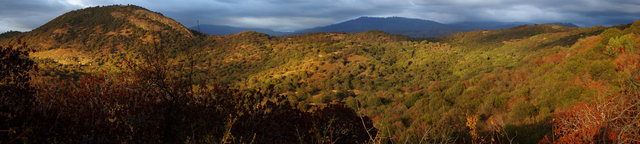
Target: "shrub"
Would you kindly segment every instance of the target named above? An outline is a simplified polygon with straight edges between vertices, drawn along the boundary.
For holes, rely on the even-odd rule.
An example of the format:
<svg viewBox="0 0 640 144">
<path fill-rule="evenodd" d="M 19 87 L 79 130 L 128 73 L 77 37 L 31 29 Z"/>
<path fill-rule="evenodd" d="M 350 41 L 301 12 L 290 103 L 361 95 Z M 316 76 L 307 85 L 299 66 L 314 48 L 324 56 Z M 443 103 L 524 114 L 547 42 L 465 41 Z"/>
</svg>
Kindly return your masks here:
<svg viewBox="0 0 640 144">
<path fill-rule="evenodd" d="M 523 100 L 522 100 L 513 105 L 513 106 L 510 112 L 509 113 L 509 120 L 512 121 L 522 121 L 533 116 L 537 115 L 537 111 L 536 107 L 532 104 Z"/>
<path fill-rule="evenodd" d="M 377 96 L 370 96 L 368 97 L 367 98 L 367 106 L 378 106 L 383 105 L 383 101 L 382 98 L 381 98 Z"/>
<path fill-rule="evenodd" d="M 415 94 L 410 94 L 409 97 L 404 100 L 404 104 L 408 107 L 412 107 L 416 102 L 418 100 L 424 97 L 425 97 L 423 93 L 413 93 Z"/>
<path fill-rule="evenodd" d="M 373 141 L 376 136 L 377 132 L 376 128 L 373 127 L 373 124 L 369 118 L 365 116 L 360 116 L 351 109 L 339 103 L 331 103 L 313 111 L 314 125 L 315 130 L 323 139 L 319 142 L 328 143 L 365 143 Z"/>
<path fill-rule="evenodd" d="M 634 53 L 635 51 L 635 47 L 637 44 L 631 34 L 626 34 L 628 35 L 625 35 L 618 37 L 611 38 L 609 41 L 609 45 L 607 45 L 606 49 L 606 53 L 612 56 L 615 56 L 620 53 Z"/>
<path fill-rule="evenodd" d="M 613 38 L 618 37 L 622 35 L 622 33 L 619 29 L 615 28 L 610 28 L 606 30 L 600 34 L 600 36 L 602 39 L 602 43 L 606 45 L 608 44 L 610 39 Z"/>
<path fill-rule="evenodd" d="M 625 29 L 624 32 L 626 34 L 632 33 L 638 35 L 640 35 L 640 21 L 634 21 L 629 28 Z"/>
</svg>

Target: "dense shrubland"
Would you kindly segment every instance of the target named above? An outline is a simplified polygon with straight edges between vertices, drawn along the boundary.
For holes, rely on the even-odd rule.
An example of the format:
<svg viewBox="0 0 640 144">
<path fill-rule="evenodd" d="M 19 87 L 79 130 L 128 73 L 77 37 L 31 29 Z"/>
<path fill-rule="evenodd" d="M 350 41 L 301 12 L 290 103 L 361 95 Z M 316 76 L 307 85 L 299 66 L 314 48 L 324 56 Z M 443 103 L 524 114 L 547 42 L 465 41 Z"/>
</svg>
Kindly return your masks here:
<svg viewBox="0 0 640 144">
<path fill-rule="evenodd" d="M 551 137 L 553 133 L 554 117 L 574 105 L 609 95 L 616 95 L 627 87 L 622 82 L 631 79 L 619 70 L 619 62 L 634 58 L 627 56 L 620 57 L 620 53 L 635 54 L 640 37 L 629 29 L 638 28 L 637 24 L 611 27 L 567 28 L 550 25 L 523 26 L 511 29 L 492 31 L 479 31 L 457 34 L 445 37 L 419 40 L 373 31 L 355 34 L 326 33 L 286 37 L 271 37 L 254 33 L 246 33 L 228 36 L 211 36 L 217 42 L 210 44 L 207 59 L 215 68 L 210 70 L 216 79 L 240 88 L 253 88 L 272 87 L 302 108 L 311 108 L 315 105 L 335 101 L 339 101 L 372 117 L 381 137 L 392 142 L 418 142 L 427 140 L 457 142 L 470 142 L 474 140 L 497 141 L 537 142 L 546 136 Z M 476 121 L 472 126 L 466 126 L 470 118 Z M 615 28 L 619 33 L 607 34 Z M 232 42 L 241 39 L 236 37 L 248 38 L 240 42 Z M 450 128 L 443 131 L 442 127 Z"/>
<path fill-rule="evenodd" d="M 107 143 L 122 142 L 145 143 L 267 143 L 275 142 L 282 143 L 312 142 L 317 143 L 331 142 L 348 143 L 363 143 L 373 140 L 377 133 L 369 118 L 361 115 L 338 103 L 331 103 L 308 111 L 295 108 L 285 97 L 273 92 L 273 89 L 237 90 L 222 85 L 192 86 L 190 81 L 184 77 L 173 77 L 183 74 L 166 64 L 166 60 L 163 54 L 142 56 L 141 62 L 127 61 L 123 73 L 117 75 L 93 74 L 82 75 L 77 81 L 42 75 L 29 70 L 35 68 L 35 63 L 27 57 L 28 53 L 25 42 L 17 42 L 21 45 L 17 49 L 12 46 L 1 47 L 2 57 L 0 62 L 2 69 L 2 121 L 1 129 L 5 130 L 1 140 L 8 143 L 22 142 L 37 143 Z"/>
</svg>

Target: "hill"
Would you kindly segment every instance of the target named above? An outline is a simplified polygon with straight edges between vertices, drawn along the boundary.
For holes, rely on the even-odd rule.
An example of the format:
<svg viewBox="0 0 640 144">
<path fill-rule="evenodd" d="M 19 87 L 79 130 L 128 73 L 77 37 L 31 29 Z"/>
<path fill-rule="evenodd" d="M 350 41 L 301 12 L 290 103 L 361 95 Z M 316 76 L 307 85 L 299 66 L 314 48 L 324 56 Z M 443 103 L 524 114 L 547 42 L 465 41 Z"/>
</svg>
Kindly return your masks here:
<svg viewBox="0 0 640 144">
<path fill-rule="evenodd" d="M 220 25 L 214 25 L 204 24 L 206 25 L 202 25 L 190 27 L 190 29 L 194 30 L 198 30 L 200 32 L 212 35 L 224 35 L 235 34 L 246 31 L 253 31 L 267 34 L 277 36 L 281 36 L 289 34 L 290 33 L 283 32 L 279 32 L 267 29 L 253 28 L 245 28 L 228 26 Z"/>
<path fill-rule="evenodd" d="M 545 24 L 558 25 L 566 27 L 580 27 L 572 23 L 563 23 L 557 22 L 555 23 L 547 23 Z"/>
<path fill-rule="evenodd" d="M 504 143 L 511 141 L 526 143 L 571 141 L 572 136 L 582 136 L 601 141 L 600 132 L 623 133 L 625 137 L 607 137 L 606 140 L 625 142 L 638 139 L 638 135 L 628 129 L 639 129 L 632 119 L 637 115 L 639 69 L 640 21 L 621 26 L 580 28 L 547 24 L 518 26 L 506 29 L 469 31 L 438 37 L 420 39 L 381 31 L 365 31 L 357 33 L 312 33 L 279 37 L 251 31 L 228 35 L 208 35 L 194 34 L 159 14 L 134 6 L 110 6 L 84 9 L 67 13 L 36 29 L 0 40 L 6 45 L 15 38 L 25 39 L 37 51 L 30 54 L 39 68 L 29 82 L 34 87 L 29 91 L 37 101 L 33 106 L 45 112 L 30 112 L 43 120 L 33 120 L 20 124 L 35 131 L 23 135 L 46 143 L 51 141 L 74 142 L 85 140 L 150 142 L 252 142 L 253 138 L 268 142 L 321 142 L 347 140 L 352 143 L 359 142 L 457 143 L 488 142 Z M 362 18 L 338 26 L 376 27 L 389 25 L 367 23 L 390 20 L 412 27 L 448 28 L 444 23 L 398 18 Z M 601 114 L 602 119 L 588 119 L 590 114 Z M 625 114 L 617 121 L 610 119 L 616 114 Z M 387 27 L 387 30 L 405 30 L 397 27 Z M 15 83 L 1 81 L 2 86 Z M 16 110 L 20 114 L 18 109 L 6 106 L 7 110 Z M 574 133 L 581 128 L 585 133 Z M 49 125 L 47 121 L 58 122 Z"/>
<path fill-rule="evenodd" d="M 519 142 L 538 142 L 545 137 L 560 136 L 559 132 L 552 132 L 553 118 L 575 105 L 582 104 L 605 95 L 616 94 L 622 89 L 630 89 L 620 82 L 629 80 L 618 66 L 621 56 L 608 41 L 625 41 L 616 44 L 628 43 L 625 50 L 637 49 L 639 40 L 636 32 L 640 22 L 636 22 L 635 26 L 626 25 L 613 27 L 574 28 L 548 24 L 538 25 L 523 25 L 507 29 L 474 31 L 427 39 L 419 39 L 378 31 L 367 31 L 359 33 L 316 33 L 282 37 L 276 37 L 253 32 L 247 32 L 234 35 L 210 37 L 214 42 L 205 47 L 198 60 L 210 62 L 199 66 L 208 68 L 209 76 L 197 77 L 198 81 L 214 80 L 239 88 L 258 89 L 273 88 L 282 95 L 286 96 L 299 107 L 307 109 L 325 103 L 338 101 L 373 118 L 374 124 L 380 131 L 379 135 L 389 138 L 392 142 L 419 142 L 424 136 L 436 141 L 460 142 L 473 139 L 474 135 L 481 135 L 480 139 L 506 141 L 510 139 Z M 526 134 L 513 137 L 517 133 Z M 613 52 L 608 55 L 607 48 Z"/>
<path fill-rule="evenodd" d="M 15 31 L 7 31 L 9 32 L 5 32 L 1 34 L 0 35 L 0 39 L 5 39 L 10 38 L 17 35 L 21 34 L 23 32 Z"/>
<path fill-rule="evenodd" d="M 98 65 L 115 62 L 122 60 L 119 55 L 126 53 L 134 55 L 140 51 L 142 47 L 154 45 L 165 45 L 171 47 L 190 45 L 191 42 L 184 41 L 195 37 L 193 33 L 179 23 L 170 18 L 164 17 L 161 13 L 152 12 L 144 8 L 136 6 L 114 5 L 115 6 L 94 7 L 72 11 L 64 14 L 31 31 L 17 34 L 10 34 L 14 36 L 0 39 L 4 44 L 15 39 L 20 39 L 30 44 L 37 51 L 32 56 L 44 59 L 49 59 L 60 64 Z"/>
<path fill-rule="evenodd" d="M 0 80 L 0 129 L 12 132 L 0 138 L 0 142 L 67 143 L 108 143 L 113 142 L 152 143 L 178 143 L 185 142 L 208 143 L 216 141 L 242 143 L 257 141 L 285 143 L 324 141 L 324 133 L 330 130 L 339 130 L 340 143 L 362 143 L 376 134 L 369 118 L 359 116 L 351 109 L 335 103 L 323 105 L 312 110 L 296 108 L 284 97 L 268 89 L 259 90 L 230 88 L 223 85 L 206 85 L 202 79 L 190 77 L 208 76 L 211 67 L 199 67 L 211 62 L 200 56 L 207 53 L 204 48 L 215 42 L 215 37 L 192 32 L 171 19 L 137 6 L 114 5 L 102 7 L 94 7 L 68 12 L 32 31 L 23 33 L 14 32 L 2 34 L 0 49 L 0 64 L 2 68 Z M 236 36 L 237 42 L 244 43 L 270 36 L 254 32 L 242 32 Z M 358 129 L 361 125 L 372 129 Z M 334 128 L 335 123 L 342 126 Z"/>
<path fill-rule="evenodd" d="M 462 28 L 472 29 L 479 30 L 493 30 L 506 29 L 518 26 L 525 25 L 530 25 L 530 23 L 520 22 L 496 22 L 487 21 L 483 22 L 463 22 L 453 23 L 453 25 L 456 25 Z"/>
<path fill-rule="evenodd" d="M 235 87 L 250 88 L 274 88 L 297 103 L 298 107 L 309 108 L 323 103 L 338 101 L 373 118 L 374 125 L 381 130 L 380 134 L 394 142 L 418 142 L 425 137 L 434 141 L 463 142 L 474 137 L 488 141 L 492 138 L 504 142 L 510 139 L 519 142 L 539 142 L 545 137 L 564 136 L 557 131 L 552 133 L 555 117 L 575 105 L 586 104 L 605 95 L 619 94 L 620 89 L 630 90 L 623 83 L 628 80 L 618 64 L 621 56 L 614 46 L 605 43 L 615 37 L 613 41 L 627 41 L 626 51 L 639 48 L 637 33 L 631 31 L 640 25 L 637 21 L 634 27 L 614 27 L 570 28 L 557 25 L 528 25 L 499 30 L 474 31 L 423 40 L 377 31 L 369 31 L 358 33 L 321 33 L 282 37 L 271 37 L 254 33 L 248 33 L 216 38 L 208 53 L 202 57 L 210 58 L 214 78 L 201 78 L 219 80 Z M 615 54 L 607 54 L 606 48 L 613 49 Z M 616 33 L 612 37 L 607 33 Z"/>
</svg>

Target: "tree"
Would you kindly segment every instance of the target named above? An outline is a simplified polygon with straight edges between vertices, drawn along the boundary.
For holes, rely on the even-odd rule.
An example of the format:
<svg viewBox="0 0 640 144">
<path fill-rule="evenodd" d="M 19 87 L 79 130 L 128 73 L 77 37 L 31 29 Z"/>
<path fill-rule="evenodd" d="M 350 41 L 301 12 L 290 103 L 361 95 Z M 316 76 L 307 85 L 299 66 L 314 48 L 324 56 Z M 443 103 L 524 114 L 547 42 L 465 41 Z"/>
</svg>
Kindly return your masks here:
<svg viewBox="0 0 640 144">
<path fill-rule="evenodd" d="M 635 51 L 635 47 L 637 44 L 636 40 L 633 38 L 632 34 L 625 34 L 627 35 L 622 35 L 624 36 L 610 38 L 607 46 L 606 47 L 606 53 L 612 56 L 615 56 L 620 53 L 634 53 Z"/>
<path fill-rule="evenodd" d="M 351 109 L 346 107 L 340 103 L 330 103 L 314 111 L 313 110 L 314 126 L 317 129 L 316 134 L 323 134 L 325 139 L 321 142 L 328 143 L 362 143 L 373 142 L 375 137 L 377 133 L 377 129 L 373 127 L 371 120 L 365 116 L 361 117 Z"/>
<path fill-rule="evenodd" d="M 30 49 L 25 42 L 18 40 L 16 48 L 12 45 L 4 46 L 0 46 L 0 121 L 3 121 L 0 125 L 0 130 L 8 130 L 11 134 L 3 135 L 0 140 L 5 140 L 5 136 L 9 136 L 6 140 L 10 141 L 15 140 L 16 136 L 12 136 L 10 135 L 15 134 L 21 135 L 25 130 L 21 122 L 24 119 L 28 118 L 33 100 L 32 92 L 29 83 L 30 78 L 29 71 L 35 68 L 34 62 L 28 58 L 29 52 L 33 52 L 33 49 Z"/>
<path fill-rule="evenodd" d="M 622 33 L 619 29 L 615 28 L 610 28 L 606 30 L 600 34 L 600 36 L 602 39 L 602 43 L 606 45 L 608 44 L 610 39 L 613 38 L 618 37 L 622 35 Z"/>
</svg>

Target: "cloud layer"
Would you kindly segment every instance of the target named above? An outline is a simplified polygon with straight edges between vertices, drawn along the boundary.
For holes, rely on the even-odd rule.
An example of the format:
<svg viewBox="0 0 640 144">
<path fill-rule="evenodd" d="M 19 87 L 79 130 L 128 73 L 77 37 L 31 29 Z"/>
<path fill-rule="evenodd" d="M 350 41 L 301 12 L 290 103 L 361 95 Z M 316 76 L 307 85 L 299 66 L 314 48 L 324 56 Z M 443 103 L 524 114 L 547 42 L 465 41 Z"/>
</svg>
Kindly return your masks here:
<svg viewBox="0 0 640 144">
<path fill-rule="evenodd" d="M 282 31 L 290 31 L 332 24 L 362 16 L 396 16 L 426 19 L 446 23 L 469 21 L 532 22 L 536 23 L 559 22 L 570 22 L 582 26 L 605 25 L 615 25 L 640 20 L 640 0 L 538 0 L 534 1 L 528 0 L 188 0 L 46 0 L 17 0 L 5 2 L 0 6 L 0 32 L 11 30 L 26 31 L 33 29 L 68 11 L 93 6 L 119 4 L 134 4 L 162 13 L 178 21 L 187 26 L 194 26 L 198 20 L 201 24 L 215 24 L 242 27 L 267 28 Z"/>
</svg>

